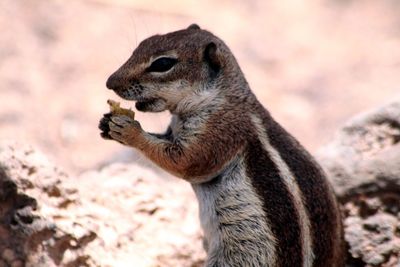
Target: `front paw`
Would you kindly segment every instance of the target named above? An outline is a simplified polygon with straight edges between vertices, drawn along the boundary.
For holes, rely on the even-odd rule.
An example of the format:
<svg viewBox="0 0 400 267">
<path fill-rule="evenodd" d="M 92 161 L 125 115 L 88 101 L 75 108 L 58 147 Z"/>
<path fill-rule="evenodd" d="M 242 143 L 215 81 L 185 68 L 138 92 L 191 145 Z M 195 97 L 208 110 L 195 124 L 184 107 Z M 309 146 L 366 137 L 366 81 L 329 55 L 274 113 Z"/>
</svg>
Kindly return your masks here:
<svg viewBox="0 0 400 267">
<path fill-rule="evenodd" d="M 138 140 L 138 138 L 142 133 L 143 131 L 139 122 L 125 115 L 112 115 L 108 124 L 109 130 L 108 134 L 112 139 L 117 141 L 125 145 L 132 146 L 134 147 Z"/>
</svg>

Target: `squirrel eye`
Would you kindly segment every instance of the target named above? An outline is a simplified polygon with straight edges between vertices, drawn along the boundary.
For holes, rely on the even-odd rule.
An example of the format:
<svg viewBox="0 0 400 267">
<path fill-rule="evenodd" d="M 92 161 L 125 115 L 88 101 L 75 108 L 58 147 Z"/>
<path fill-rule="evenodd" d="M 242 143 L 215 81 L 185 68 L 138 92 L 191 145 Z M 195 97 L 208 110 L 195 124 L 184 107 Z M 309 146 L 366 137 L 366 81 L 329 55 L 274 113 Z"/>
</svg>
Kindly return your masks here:
<svg viewBox="0 0 400 267">
<path fill-rule="evenodd" d="M 163 57 L 154 61 L 146 70 L 148 72 L 165 72 L 169 70 L 177 63 L 177 59 L 173 58 Z"/>
</svg>

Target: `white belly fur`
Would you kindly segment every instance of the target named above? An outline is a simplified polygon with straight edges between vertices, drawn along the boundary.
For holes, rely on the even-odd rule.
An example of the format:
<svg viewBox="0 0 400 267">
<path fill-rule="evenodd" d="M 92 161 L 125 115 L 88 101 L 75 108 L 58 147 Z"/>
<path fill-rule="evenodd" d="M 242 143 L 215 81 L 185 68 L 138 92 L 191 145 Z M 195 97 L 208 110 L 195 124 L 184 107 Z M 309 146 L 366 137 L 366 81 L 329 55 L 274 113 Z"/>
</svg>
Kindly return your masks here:
<svg viewBox="0 0 400 267">
<path fill-rule="evenodd" d="M 218 178 L 207 183 L 192 185 L 199 202 L 200 219 L 204 234 L 208 256 L 205 266 L 274 266 L 267 263 L 272 263 L 276 261 L 276 240 L 271 230 L 268 222 L 264 214 L 261 201 L 257 196 L 246 174 L 244 166 L 243 159 L 239 157 L 229 165 L 223 173 Z"/>
</svg>

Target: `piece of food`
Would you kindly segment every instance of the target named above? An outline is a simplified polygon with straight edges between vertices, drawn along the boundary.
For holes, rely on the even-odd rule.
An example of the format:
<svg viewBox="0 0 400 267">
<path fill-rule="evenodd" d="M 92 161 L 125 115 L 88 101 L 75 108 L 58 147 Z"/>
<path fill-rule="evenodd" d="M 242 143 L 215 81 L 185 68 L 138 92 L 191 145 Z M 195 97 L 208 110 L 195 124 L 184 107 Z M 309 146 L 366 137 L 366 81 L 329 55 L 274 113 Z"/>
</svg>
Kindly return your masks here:
<svg viewBox="0 0 400 267">
<path fill-rule="evenodd" d="M 110 100 L 107 100 L 108 105 L 110 106 L 110 110 L 111 114 L 116 115 L 125 115 L 133 119 L 134 119 L 135 115 L 135 113 L 133 110 L 129 109 L 122 108 L 120 107 L 120 103 L 109 99 Z"/>
</svg>

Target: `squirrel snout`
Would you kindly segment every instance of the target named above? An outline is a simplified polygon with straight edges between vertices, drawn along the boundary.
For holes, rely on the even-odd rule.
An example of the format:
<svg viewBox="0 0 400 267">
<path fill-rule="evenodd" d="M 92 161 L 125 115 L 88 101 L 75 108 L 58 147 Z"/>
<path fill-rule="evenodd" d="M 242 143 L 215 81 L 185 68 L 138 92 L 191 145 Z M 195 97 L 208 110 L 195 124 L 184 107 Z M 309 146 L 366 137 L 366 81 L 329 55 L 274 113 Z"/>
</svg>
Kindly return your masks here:
<svg viewBox="0 0 400 267">
<path fill-rule="evenodd" d="M 118 91 L 124 88 L 125 86 L 125 84 L 124 79 L 122 79 L 114 73 L 107 79 L 106 83 L 106 87 L 109 89 L 116 91 Z"/>
</svg>

